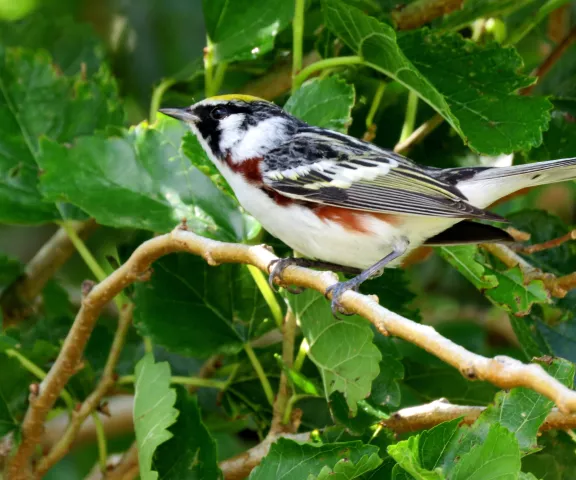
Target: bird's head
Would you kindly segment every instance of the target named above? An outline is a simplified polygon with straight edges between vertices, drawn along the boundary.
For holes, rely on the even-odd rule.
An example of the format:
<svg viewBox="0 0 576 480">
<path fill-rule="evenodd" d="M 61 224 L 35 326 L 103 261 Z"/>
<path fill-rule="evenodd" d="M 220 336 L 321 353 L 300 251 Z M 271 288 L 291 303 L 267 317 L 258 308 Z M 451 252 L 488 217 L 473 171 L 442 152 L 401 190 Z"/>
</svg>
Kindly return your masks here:
<svg viewBox="0 0 576 480">
<path fill-rule="evenodd" d="M 245 95 L 223 95 L 206 99 L 186 108 L 167 108 L 159 110 L 165 114 L 186 122 L 198 138 L 204 149 L 213 160 L 223 161 L 225 159 L 237 163 L 253 158 L 261 157 L 290 138 L 302 123 L 271 102 L 256 97 Z"/>
</svg>

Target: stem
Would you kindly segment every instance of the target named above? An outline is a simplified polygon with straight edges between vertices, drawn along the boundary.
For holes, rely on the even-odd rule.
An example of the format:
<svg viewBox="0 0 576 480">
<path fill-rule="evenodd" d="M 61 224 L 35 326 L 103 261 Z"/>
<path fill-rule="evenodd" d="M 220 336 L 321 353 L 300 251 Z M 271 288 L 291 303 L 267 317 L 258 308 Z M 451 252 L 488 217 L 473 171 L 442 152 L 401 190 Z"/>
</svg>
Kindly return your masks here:
<svg viewBox="0 0 576 480">
<path fill-rule="evenodd" d="M 249 358 L 256 373 L 261 383 L 269 404 L 273 406 L 274 402 L 274 394 L 272 388 L 260 362 L 253 349 L 249 343 L 244 343 L 244 349 Z"/>
<path fill-rule="evenodd" d="M 210 96 L 216 95 L 219 91 L 223 82 L 227 68 L 228 64 L 223 62 L 216 66 L 215 72 L 212 81 L 211 93 Z"/>
<path fill-rule="evenodd" d="M 14 358 L 19 361 L 19 362 L 24 369 L 31 373 L 37 378 L 42 381 L 46 378 L 47 373 L 37 365 L 18 351 L 14 349 L 7 349 L 4 353 L 9 357 Z M 73 410 L 75 403 L 70 393 L 65 390 L 60 391 L 60 396 L 66 404 L 66 405 L 69 410 Z"/>
<path fill-rule="evenodd" d="M 199 387 L 220 389 L 221 390 L 227 386 L 228 382 L 196 377 L 176 376 L 171 376 L 171 383 L 174 384 L 185 385 Z M 126 375 L 118 378 L 117 383 L 118 385 L 127 384 L 133 384 L 135 381 L 135 375 Z"/>
<path fill-rule="evenodd" d="M 422 124 L 404 141 L 397 143 L 393 150 L 397 153 L 404 154 L 414 145 L 420 142 L 442 123 L 444 119 L 440 114 L 436 114 L 428 120 Z"/>
<path fill-rule="evenodd" d="M 337 57 L 320 60 L 303 69 L 294 77 L 293 84 L 293 91 L 296 91 L 308 77 L 317 72 L 325 69 L 345 66 L 362 64 L 364 61 L 361 56 L 346 56 L 344 57 Z"/>
<path fill-rule="evenodd" d="M 251 265 L 247 265 L 247 268 L 265 300 L 279 329 L 282 327 L 283 320 L 283 316 L 281 308 L 272 289 L 269 284 L 263 272 L 259 269 Z"/>
<path fill-rule="evenodd" d="M 105 432 L 104 427 L 102 421 L 97 412 L 93 412 L 92 415 L 96 434 L 98 450 L 98 461 L 100 469 L 103 473 L 107 471 L 107 441 Z"/>
<path fill-rule="evenodd" d="M 366 118 L 366 128 L 369 129 L 371 128 L 374 122 L 374 118 L 382 99 L 384 93 L 386 88 L 386 83 L 383 81 L 379 82 L 379 83 L 374 96 L 370 109 Z"/>
<path fill-rule="evenodd" d="M 214 66 L 213 63 L 213 48 L 212 43 L 209 37 L 207 37 L 204 58 L 205 82 L 205 95 L 207 98 L 212 96 L 213 86 L 212 88 L 214 72 L 213 71 Z"/>
<path fill-rule="evenodd" d="M 309 345 L 306 338 L 303 338 L 298 351 L 297 356 L 294 362 L 293 369 L 298 372 L 300 371 L 306 358 L 307 354 L 309 350 Z"/>
<path fill-rule="evenodd" d="M 418 103 L 418 97 L 414 91 L 410 89 L 408 96 L 405 118 L 400 138 L 400 143 L 406 141 L 412 134 L 414 130 L 416 116 Z"/>
<path fill-rule="evenodd" d="M 157 115 L 158 110 L 161 104 L 162 99 L 167 90 L 175 84 L 176 80 L 172 78 L 168 78 L 162 80 L 154 89 L 152 95 L 150 106 L 149 117 L 149 123 L 151 124 L 155 123 Z"/>
<path fill-rule="evenodd" d="M 304 16 L 305 4 L 305 0 L 295 0 L 295 11 L 293 23 L 293 57 L 292 76 L 294 80 L 302 68 L 303 46 Z M 296 83 L 293 83 L 292 90 L 292 94 L 297 88 Z"/>
<path fill-rule="evenodd" d="M 569 2 L 566 0 L 549 0 L 541 6 L 533 15 L 531 15 L 513 32 L 509 36 L 506 45 L 515 45 L 518 43 L 551 12 L 556 9 Z"/>
<path fill-rule="evenodd" d="M 295 403 L 305 398 L 314 398 L 314 395 L 306 394 L 294 394 L 288 399 L 282 420 L 283 424 L 288 424 L 290 421 L 291 413 L 293 409 Z"/>
<path fill-rule="evenodd" d="M 60 224 L 61 226 L 66 232 L 74 246 L 92 273 L 99 282 L 103 282 L 108 276 L 98 263 L 82 239 L 78 235 L 76 231 L 70 223 L 65 221 Z M 121 291 L 114 299 L 115 303 L 120 311 L 123 304 L 128 303 L 126 298 Z"/>
</svg>

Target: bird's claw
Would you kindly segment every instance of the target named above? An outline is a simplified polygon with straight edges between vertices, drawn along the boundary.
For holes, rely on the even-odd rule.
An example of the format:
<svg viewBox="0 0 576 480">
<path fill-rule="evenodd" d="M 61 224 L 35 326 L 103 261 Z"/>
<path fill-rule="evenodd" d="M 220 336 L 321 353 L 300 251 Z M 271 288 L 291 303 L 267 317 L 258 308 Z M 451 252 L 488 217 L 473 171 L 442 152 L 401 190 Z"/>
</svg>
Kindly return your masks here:
<svg viewBox="0 0 576 480">
<path fill-rule="evenodd" d="M 268 282 L 271 288 L 275 291 L 277 291 L 274 284 L 276 279 L 278 280 L 278 284 L 283 288 L 284 288 L 290 293 L 294 294 L 298 294 L 302 293 L 304 289 L 299 287 L 292 287 L 286 284 L 283 279 L 283 272 L 288 266 L 293 265 L 299 265 L 297 259 L 292 258 L 288 258 L 276 259 L 271 262 L 268 267 L 270 273 L 269 275 Z"/>
<path fill-rule="evenodd" d="M 331 309 L 333 314 L 337 319 L 339 313 L 350 317 L 354 313 L 347 312 L 345 308 L 340 302 L 341 297 L 346 291 L 350 290 L 357 291 L 359 286 L 357 282 L 353 281 L 356 279 L 352 279 L 344 282 L 340 282 L 331 286 L 326 289 L 325 295 L 327 298 L 331 295 Z"/>
</svg>

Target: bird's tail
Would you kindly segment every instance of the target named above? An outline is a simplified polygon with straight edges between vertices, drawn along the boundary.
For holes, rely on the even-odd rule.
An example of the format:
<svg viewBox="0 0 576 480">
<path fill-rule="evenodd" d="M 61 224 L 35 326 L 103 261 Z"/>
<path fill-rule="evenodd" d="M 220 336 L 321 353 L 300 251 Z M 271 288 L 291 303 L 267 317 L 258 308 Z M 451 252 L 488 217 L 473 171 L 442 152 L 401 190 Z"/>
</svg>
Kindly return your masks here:
<svg viewBox="0 0 576 480">
<path fill-rule="evenodd" d="M 525 188 L 576 179 L 576 158 L 561 159 L 506 167 L 485 168 L 478 171 L 473 175 L 458 182 L 458 187 L 469 199 L 473 205 L 484 208 L 500 198 Z"/>
</svg>

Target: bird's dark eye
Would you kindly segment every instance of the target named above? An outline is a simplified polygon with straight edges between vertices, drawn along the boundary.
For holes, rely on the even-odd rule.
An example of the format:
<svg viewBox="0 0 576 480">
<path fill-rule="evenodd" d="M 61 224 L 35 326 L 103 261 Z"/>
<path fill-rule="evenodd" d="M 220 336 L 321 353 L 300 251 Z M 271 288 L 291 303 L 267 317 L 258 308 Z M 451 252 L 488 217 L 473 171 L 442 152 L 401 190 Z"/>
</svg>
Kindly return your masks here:
<svg viewBox="0 0 576 480">
<path fill-rule="evenodd" d="M 226 107 L 222 106 L 217 106 L 211 111 L 210 116 L 215 120 L 221 120 L 229 115 L 229 113 L 230 113 Z"/>
</svg>

